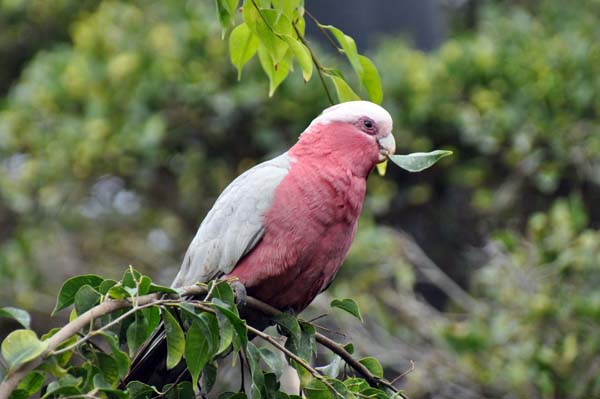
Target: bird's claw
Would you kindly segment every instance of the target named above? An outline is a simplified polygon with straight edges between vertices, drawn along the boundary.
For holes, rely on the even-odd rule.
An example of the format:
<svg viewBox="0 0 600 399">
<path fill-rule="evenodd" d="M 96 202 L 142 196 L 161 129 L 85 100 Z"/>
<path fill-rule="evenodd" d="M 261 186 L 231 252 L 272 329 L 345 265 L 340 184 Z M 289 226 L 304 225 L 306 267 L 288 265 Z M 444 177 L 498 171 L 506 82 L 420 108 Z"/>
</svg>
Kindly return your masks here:
<svg viewBox="0 0 600 399">
<path fill-rule="evenodd" d="M 230 283 L 232 289 L 233 289 L 235 296 L 235 302 L 238 307 L 244 307 L 246 304 L 247 293 L 246 288 L 243 283 L 242 284 L 239 280 L 235 280 Z"/>
</svg>

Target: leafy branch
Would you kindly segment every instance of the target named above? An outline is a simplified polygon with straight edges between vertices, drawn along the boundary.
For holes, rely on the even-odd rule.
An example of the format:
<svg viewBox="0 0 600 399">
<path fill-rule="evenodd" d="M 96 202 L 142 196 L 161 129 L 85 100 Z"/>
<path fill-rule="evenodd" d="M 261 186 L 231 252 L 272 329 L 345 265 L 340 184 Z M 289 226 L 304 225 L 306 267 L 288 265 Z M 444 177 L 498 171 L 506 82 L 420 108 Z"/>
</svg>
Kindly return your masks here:
<svg viewBox="0 0 600 399">
<path fill-rule="evenodd" d="M 58 297 L 56 309 L 61 309 L 74 304 L 74 316 L 70 322 L 39 340 L 31 330 L 17 330 L 10 334 L 2 344 L 2 352 L 9 366 L 6 376 L 0 384 L 0 399 L 9 398 L 14 391 L 25 397 L 38 391 L 49 377 L 56 380 L 46 385 L 46 394 L 66 394 L 103 397 L 108 394 L 129 398 L 139 398 L 139 391 L 158 393 L 156 389 L 136 381 L 128 383 L 126 391 L 119 390 L 124 376 L 128 374 L 131 364 L 126 354 L 119 349 L 122 345 L 118 331 L 126 331 L 126 342 L 132 355 L 157 327 L 156 314 L 160 310 L 165 327 L 168 350 L 167 364 L 172 368 L 185 358 L 194 383 L 175 383 L 166 389 L 195 390 L 201 374 L 210 375 L 213 361 L 229 351 L 246 353 L 252 360 L 253 388 L 267 390 L 266 373 L 258 368 L 258 360 L 262 354 L 247 338 L 248 333 L 257 336 L 286 356 L 301 378 L 306 371 L 310 377 L 301 384 L 308 398 L 324 390 L 331 393 L 334 397 L 363 396 L 375 389 L 377 394 L 387 396 L 382 387 L 396 397 L 404 397 L 401 392 L 382 376 L 380 364 L 372 358 L 354 359 L 351 346 L 344 346 L 317 332 L 311 324 L 295 318 L 255 298 L 248 297 L 246 306 L 273 318 L 287 337 L 285 347 L 272 336 L 247 324 L 239 317 L 232 288 L 223 281 L 187 287 L 176 291 L 153 284 L 148 277 L 129 267 L 121 281 L 106 280 L 94 275 L 77 276 L 66 281 Z M 341 381 L 314 368 L 310 363 L 313 353 L 311 341 L 326 346 L 361 377 Z M 77 350 L 84 360 L 94 359 L 97 373 L 88 379 L 94 382 L 85 387 L 64 375 L 80 375 L 81 369 L 69 363 L 70 356 Z M 337 300 L 333 305 L 360 317 L 356 304 L 350 300 Z M 105 337 L 112 349 L 111 357 L 90 340 L 97 336 Z M 177 308 L 180 312 L 180 322 L 170 315 L 168 308 Z M 184 325 L 191 324 L 186 335 L 183 331 Z M 17 315 L 23 320 L 22 313 L 12 311 Z M 79 315 L 75 309 L 85 310 Z M 38 348 L 37 352 L 31 352 L 31 348 Z M 6 341 L 12 344 L 7 350 Z M 194 357 L 185 357 L 188 352 Z"/>
<path fill-rule="evenodd" d="M 245 64 L 257 54 L 263 70 L 269 79 L 269 96 L 273 95 L 278 86 L 282 83 L 293 68 L 294 60 L 298 63 L 302 71 L 303 79 L 308 82 L 311 78 L 314 65 L 329 102 L 334 102 L 324 77 L 329 78 L 334 85 L 339 102 L 361 99 L 346 80 L 339 69 L 324 66 L 305 37 L 305 13 L 338 53 L 344 54 L 371 102 L 381 103 L 383 95 L 379 74 L 373 62 L 363 55 L 359 54 L 354 40 L 334 26 L 321 24 L 313 15 L 306 11 L 302 0 L 244 0 L 240 9 L 238 0 L 216 0 L 224 35 L 232 27 L 229 37 L 229 49 L 231 61 L 238 71 L 239 80 Z M 241 10 L 241 22 L 237 23 L 237 10 Z"/>
</svg>

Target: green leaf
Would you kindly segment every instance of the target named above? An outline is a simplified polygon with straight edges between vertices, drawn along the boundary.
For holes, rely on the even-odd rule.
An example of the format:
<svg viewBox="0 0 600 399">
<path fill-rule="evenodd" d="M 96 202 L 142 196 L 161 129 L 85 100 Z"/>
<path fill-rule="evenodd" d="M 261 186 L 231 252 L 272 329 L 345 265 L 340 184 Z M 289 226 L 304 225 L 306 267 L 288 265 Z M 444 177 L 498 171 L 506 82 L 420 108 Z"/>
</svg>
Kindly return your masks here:
<svg viewBox="0 0 600 399">
<path fill-rule="evenodd" d="M 291 20 L 293 20 L 295 16 L 295 10 L 300 4 L 300 0 L 272 0 L 273 6 L 278 12 L 278 15 L 283 14 Z"/>
<path fill-rule="evenodd" d="M 35 333 L 32 330 L 20 329 L 12 332 L 5 338 L 1 345 L 1 352 L 10 370 L 37 357 L 47 349 L 47 341 L 40 341 Z"/>
<path fill-rule="evenodd" d="M 237 313 L 237 310 L 235 306 L 235 295 L 231 286 L 227 281 L 211 281 L 208 290 L 212 292 L 211 298 L 217 298 L 227 305 L 231 310 Z"/>
<path fill-rule="evenodd" d="M 219 313 L 226 317 L 233 327 L 236 333 L 235 338 L 238 342 L 238 348 L 246 348 L 248 340 L 247 335 L 247 328 L 245 322 L 236 314 L 228 308 L 226 304 L 217 298 L 212 298 L 213 305 Z"/>
<path fill-rule="evenodd" d="M 333 26 L 329 25 L 320 25 L 321 28 L 325 29 L 330 31 L 336 39 L 342 48 L 351 65 L 355 72 L 359 77 L 363 75 L 363 68 L 358 56 L 358 52 L 356 44 L 353 38 L 344 34 L 341 30 Z"/>
<path fill-rule="evenodd" d="M 365 88 L 368 94 L 372 103 L 381 104 L 383 97 L 383 91 L 380 77 L 376 67 L 372 61 L 368 58 L 362 55 L 358 55 L 358 59 L 362 67 L 362 73 L 359 77 L 361 83 Z"/>
<path fill-rule="evenodd" d="M 154 388 L 148 385 L 138 381 L 133 381 L 127 384 L 127 393 L 129 394 L 129 398 L 134 399 L 148 399 L 153 396 L 156 392 Z"/>
<path fill-rule="evenodd" d="M 341 357 L 337 355 L 335 355 L 332 361 L 328 364 L 320 367 L 316 367 L 316 369 L 326 376 L 332 378 L 337 378 L 344 363 Z"/>
<path fill-rule="evenodd" d="M 209 345 L 209 349 L 211 356 L 218 350 L 219 344 L 219 329 L 217 320 L 216 316 L 210 313 L 203 312 L 198 316 L 198 320 L 203 324 L 205 329 L 205 333 L 208 339 Z"/>
<path fill-rule="evenodd" d="M 83 396 L 81 390 L 75 385 L 59 385 L 54 382 L 48 385 L 48 389 L 42 398 L 43 399 L 54 397 L 58 398 L 59 397 L 67 397 L 74 396 L 76 397 Z"/>
<path fill-rule="evenodd" d="M 114 280 L 110 279 L 106 279 L 98 286 L 97 290 L 103 295 L 105 295 L 107 294 L 109 289 L 118 283 Z"/>
<path fill-rule="evenodd" d="M 219 332 L 219 346 L 215 354 L 220 354 L 224 352 L 228 349 L 231 344 L 233 340 L 234 330 L 232 325 L 228 318 L 221 313 L 217 311 L 217 317 Z"/>
<path fill-rule="evenodd" d="M 147 332 L 148 336 L 152 334 L 156 329 L 160 323 L 161 319 L 159 306 L 150 306 L 152 307 L 145 308 L 141 310 L 143 317 L 148 321 Z"/>
<path fill-rule="evenodd" d="M 299 337 L 291 336 L 286 341 L 285 346 L 290 350 L 310 363 L 312 356 L 316 353 L 315 328 L 311 324 L 304 322 L 299 323 L 301 332 Z"/>
<path fill-rule="evenodd" d="M 95 352 L 95 365 L 100 371 L 103 377 L 105 383 L 109 384 L 109 386 L 105 386 L 102 388 L 112 388 L 118 381 L 120 372 L 119 367 L 116 360 L 111 356 L 105 353 L 101 352 Z"/>
<path fill-rule="evenodd" d="M 235 12 L 238 4 L 238 0 L 216 0 L 217 12 L 218 12 L 219 20 L 221 24 L 224 29 L 228 28 L 230 25 L 234 23 Z"/>
<path fill-rule="evenodd" d="M 130 265 L 123 275 L 122 281 L 121 283 L 123 287 L 128 288 L 136 289 L 141 280 L 142 276 L 140 272 L 136 270 Z"/>
<path fill-rule="evenodd" d="M 125 376 L 129 370 L 130 364 L 130 360 L 126 353 L 120 350 L 118 341 L 118 337 L 114 334 L 106 331 L 101 333 L 111 348 L 113 357 L 117 365 L 118 369 L 119 379 Z"/>
<path fill-rule="evenodd" d="M 112 388 L 114 389 L 99 389 L 99 393 L 100 392 L 107 394 L 107 397 L 111 399 L 130 399 L 130 398 L 126 393 L 121 390 Z"/>
<path fill-rule="evenodd" d="M 366 357 L 359 360 L 359 362 L 365 366 L 373 375 L 379 378 L 383 378 L 383 369 L 381 365 L 378 360 L 372 357 Z"/>
<path fill-rule="evenodd" d="M 282 61 L 289 49 L 289 44 L 281 38 L 287 35 L 291 37 L 294 33 L 290 20 L 284 15 L 278 15 L 276 10 L 269 8 L 262 8 L 258 12 L 250 1 L 250 6 L 251 22 L 248 26 L 256 35 L 261 45 L 260 47 L 264 48 L 271 59 L 271 65 L 277 65 Z M 244 8 L 244 15 L 246 15 L 246 8 Z"/>
<path fill-rule="evenodd" d="M 300 386 L 303 387 L 307 386 L 312 379 L 313 378 L 309 371 L 304 368 L 301 364 L 290 358 L 289 363 L 296 371 L 300 382 Z"/>
<path fill-rule="evenodd" d="M 289 73 L 290 69 L 290 63 L 283 59 L 274 65 L 269 56 L 267 48 L 263 45 L 259 45 L 258 54 L 260 63 L 263 70 L 269 79 L 269 97 L 272 97 L 277 88 L 285 79 Z"/>
<path fill-rule="evenodd" d="M 162 314 L 164 323 L 167 343 L 167 369 L 169 370 L 175 367 L 180 361 L 183 356 L 185 348 L 185 339 L 183 331 L 177 320 L 175 318 L 169 311 L 163 310 Z"/>
<path fill-rule="evenodd" d="M 362 396 L 366 396 L 375 399 L 388 399 L 391 397 L 383 391 L 379 389 L 370 387 L 364 389 L 360 392 Z"/>
<path fill-rule="evenodd" d="M 143 275 L 139 281 L 138 295 L 144 295 L 148 294 L 152 283 L 150 277 Z"/>
<path fill-rule="evenodd" d="M 185 344 L 185 357 L 188 368 L 192 378 L 192 385 L 196 388 L 201 371 L 213 354 L 210 350 L 211 341 L 207 330 L 203 322 L 197 319 L 192 324 L 187 332 Z"/>
<path fill-rule="evenodd" d="M 400 167 L 410 172 L 419 172 L 430 167 L 442 158 L 452 155 L 452 151 L 438 150 L 426 153 L 420 152 L 404 155 L 390 155 L 389 159 Z"/>
<path fill-rule="evenodd" d="M 260 348 L 259 351 L 260 356 L 268 367 L 274 372 L 278 379 L 280 379 L 282 375 L 284 368 L 284 359 L 280 356 L 279 352 L 275 353 L 267 348 Z"/>
<path fill-rule="evenodd" d="M 353 101 L 360 100 L 360 98 L 352 89 L 346 82 L 343 78 L 330 74 L 326 75 L 331 79 L 334 85 L 340 103 L 349 101 Z"/>
<path fill-rule="evenodd" d="M 99 276 L 90 274 L 86 275 L 76 276 L 69 279 L 64 283 L 59 293 L 55 307 L 52 313 L 53 314 L 73 304 L 76 294 L 80 287 L 87 284 L 96 289 L 104 280 Z"/>
<path fill-rule="evenodd" d="M 260 15 L 251 0 L 244 0 L 242 8 L 242 11 L 244 23 L 246 23 L 252 32 L 256 34 L 258 24 L 261 18 Z"/>
<path fill-rule="evenodd" d="M 247 350 L 246 352 L 252 378 L 251 393 L 252 391 L 252 398 L 265 398 L 269 395 L 266 394 L 266 388 L 264 375 L 260 367 L 260 361 L 261 357 L 257 347 L 253 343 L 249 342 L 247 345 Z"/>
<path fill-rule="evenodd" d="M 333 388 L 333 394 L 336 399 L 356 399 L 356 395 L 355 395 L 350 391 L 348 389 L 341 381 L 333 378 L 328 378 L 327 381 Z M 388 399 L 390 398 L 385 398 Z"/>
<path fill-rule="evenodd" d="M 291 36 L 284 36 L 284 38 L 290 47 L 299 64 L 301 68 L 304 81 L 307 82 L 309 81 L 312 75 L 313 69 L 313 61 L 309 49 L 302 43 L 298 40 Z"/>
<path fill-rule="evenodd" d="M 351 314 L 355 317 L 361 321 L 363 321 L 363 319 L 359 309 L 358 305 L 354 300 L 350 298 L 344 299 L 336 299 L 332 300 L 330 306 L 341 309 Z"/>
<path fill-rule="evenodd" d="M 83 284 L 77 291 L 75 295 L 74 302 L 74 306 L 76 311 L 79 316 L 96 305 L 100 301 L 101 294 L 91 286 L 87 284 Z"/>
<path fill-rule="evenodd" d="M 14 319 L 27 329 L 30 327 L 31 318 L 28 312 L 24 310 L 18 308 L 12 307 L 4 307 L 0 309 L 0 317 L 5 317 Z"/>
<path fill-rule="evenodd" d="M 317 379 L 312 379 L 304 389 L 304 393 L 308 399 L 334 399 L 334 395 L 326 385 L 321 381 Z"/>
<path fill-rule="evenodd" d="M 148 293 L 156 293 L 156 292 L 160 293 L 177 294 L 177 291 L 169 287 L 164 286 L 151 283 L 151 284 L 149 288 Z"/>
<path fill-rule="evenodd" d="M 201 392 L 206 395 L 211 391 L 213 387 L 216 382 L 217 374 L 217 367 L 213 364 L 207 363 L 203 369 L 201 376 L 200 382 L 201 388 Z"/>
<path fill-rule="evenodd" d="M 347 388 L 349 390 L 352 392 L 360 392 L 370 387 L 369 385 L 364 379 L 360 378 L 349 378 L 343 381 L 344 384 Z"/>
<path fill-rule="evenodd" d="M 126 333 L 127 344 L 129 349 L 129 353 L 130 357 L 134 356 L 140 346 L 144 343 L 148 336 L 147 329 L 148 331 L 148 321 L 139 312 L 135 314 L 135 319 L 128 327 Z"/>
<path fill-rule="evenodd" d="M 344 348 L 348 353 L 353 354 L 354 352 L 354 347 L 352 343 L 347 343 L 349 344 L 344 345 Z"/>
<path fill-rule="evenodd" d="M 130 293 L 124 288 L 120 285 L 119 286 L 118 284 L 113 286 L 108 289 L 107 294 L 111 299 L 123 299 L 128 298 L 130 297 Z"/>
<path fill-rule="evenodd" d="M 18 384 L 18 389 L 22 390 L 27 394 L 26 397 L 31 396 L 42 388 L 45 378 L 44 374 L 38 371 L 32 371 Z"/>
<path fill-rule="evenodd" d="M 26 390 L 17 388 L 18 389 L 13 390 L 9 397 L 9 399 L 27 399 L 31 396 Z M 1 378 L 1 374 L 0 376 Z"/>
<path fill-rule="evenodd" d="M 187 381 L 180 382 L 176 387 L 170 389 L 171 384 L 166 385 L 163 390 L 163 391 L 167 392 L 166 399 L 187 399 L 194 398 L 195 396 L 191 382 Z"/>
<path fill-rule="evenodd" d="M 292 339 L 296 340 L 300 340 L 301 334 L 302 331 L 297 319 L 289 314 L 285 313 L 281 313 L 274 317 L 275 322 L 280 326 L 280 328 L 284 330 L 283 333 L 288 336 Z"/>
<path fill-rule="evenodd" d="M 238 80 L 241 79 L 243 67 L 256 53 L 258 48 L 259 42 L 256 36 L 250 29 L 246 23 L 243 23 L 234 28 L 229 37 L 229 49 L 231 62 L 236 68 L 238 72 Z"/>
<path fill-rule="evenodd" d="M 301 335 L 300 346 L 296 353 L 303 358 L 309 362 L 310 362 L 314 354 L 316 356 L 316 342 L 315 338 L 316 330 L 312 324 L 304 322 L 300 322 L 301 330 Z"/>
</svg>

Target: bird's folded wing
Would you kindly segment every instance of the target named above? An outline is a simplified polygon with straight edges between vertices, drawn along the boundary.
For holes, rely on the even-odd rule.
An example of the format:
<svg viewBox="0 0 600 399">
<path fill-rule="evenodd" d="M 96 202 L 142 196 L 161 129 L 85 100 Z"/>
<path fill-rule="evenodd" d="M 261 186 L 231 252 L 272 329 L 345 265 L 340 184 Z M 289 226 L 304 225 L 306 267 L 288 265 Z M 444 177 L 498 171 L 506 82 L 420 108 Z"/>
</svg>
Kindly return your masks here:
<svg viewBox="0 0 600 399">
<path fill-rule="evenodd" d="M 223 191 L 201 224 L 185 255 L 181 268 L 172 285 L 174 288 L 207 281 L 231 272 L 240 259 L 258 243 L 264 234 L 264 214 L 271 206 L 276 188 L 287 174 L 291 165 L 291 158 L 285 153 L 277 157 L 255 166 L 238 177 Z"/>
</svg>

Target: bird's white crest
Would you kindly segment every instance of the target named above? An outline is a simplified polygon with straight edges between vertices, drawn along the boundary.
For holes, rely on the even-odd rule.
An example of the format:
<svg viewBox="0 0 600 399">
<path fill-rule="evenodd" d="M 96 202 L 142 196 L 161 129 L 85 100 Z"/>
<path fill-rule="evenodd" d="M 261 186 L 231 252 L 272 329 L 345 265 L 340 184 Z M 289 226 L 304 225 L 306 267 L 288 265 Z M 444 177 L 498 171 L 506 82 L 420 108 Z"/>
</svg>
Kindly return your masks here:
<svg viewBox="0 0 600 399">
<path fill-rule="evenodd" d="M 383 131 L 392 132 L 393 123 L 391 115 L 383 107 L 368 101 L 351 101 L 335 105 L 327 108 L 316 118 L 311 122 L 311 126 L 317 124 L 328 124 L 334 122 L 343 122 L 352 123 L 365 116 L 371 118 Z"/>
</svg>

